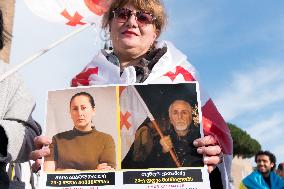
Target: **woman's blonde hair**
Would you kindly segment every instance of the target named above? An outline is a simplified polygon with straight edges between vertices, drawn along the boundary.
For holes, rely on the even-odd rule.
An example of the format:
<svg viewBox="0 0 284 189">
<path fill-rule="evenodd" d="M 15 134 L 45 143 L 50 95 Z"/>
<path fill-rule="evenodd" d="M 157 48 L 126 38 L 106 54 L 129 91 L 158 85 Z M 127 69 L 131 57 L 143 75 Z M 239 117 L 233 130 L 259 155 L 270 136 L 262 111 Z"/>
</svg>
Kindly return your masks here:
<svg viewBox="0 0 284 189">
<path fill-rule="evenodd" d="M 160 35 L 165 26 L 167 21 L 167 17 L 166 15 L 164 6 L 161 0 L 113 0 L 112 5 L 111 3 L 110 7 L 106 13 L 104 14 L 102 22 L 102 26 L 103 30 L 108 28 L 110 23 L 113 18 L 113 10 L 117 8 L 120 8 L 129 3 L 139 10 L 143 10 L 152 14 L 156 18 L 153 24 L 154 24 L 157 31 L 158 36 Z"/>
</svg>

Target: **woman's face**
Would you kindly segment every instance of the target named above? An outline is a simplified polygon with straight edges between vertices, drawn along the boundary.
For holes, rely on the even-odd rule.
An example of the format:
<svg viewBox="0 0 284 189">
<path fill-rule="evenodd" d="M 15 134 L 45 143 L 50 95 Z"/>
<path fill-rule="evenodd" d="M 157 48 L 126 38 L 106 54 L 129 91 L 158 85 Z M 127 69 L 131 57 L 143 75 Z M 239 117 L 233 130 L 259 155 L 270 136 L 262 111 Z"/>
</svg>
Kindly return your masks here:
<svg viewBox="0 0 284 189">
<path fill-rule="evenodd" d="M 91 130 L 92 123 L 91 125 L 91 123 L 93 115 L 94 117 L 95 112 L 95 108 L 92 107 L 88 97 L 83 95 L 79 96 L 77 96 L 71 101 L 70 108 L 70 112 L 73 123 L 75 127 L 76 128 L 83 131 Z"/>
<path fill-rule="evenodd" d="M 110 32 L 112 43 L 113 43 L 114 51 L 119 58 L 120 55 L 124 55 L 131 56 L 131 58 L 136 58 L 146 53 L 155 40 L 157 36 L 157 32 L 155 27 L 153 23 L 142 24 L 138 21 L 136 19 L 135 13 L 141 11 L 134 8 L 134 6 L 130 4 L 127 4 L 121 8 L 128 9 L 132 11 L 132 15 L 124 22 L 120 20 L 115 16 L 110 23 Z"/>
</svg>

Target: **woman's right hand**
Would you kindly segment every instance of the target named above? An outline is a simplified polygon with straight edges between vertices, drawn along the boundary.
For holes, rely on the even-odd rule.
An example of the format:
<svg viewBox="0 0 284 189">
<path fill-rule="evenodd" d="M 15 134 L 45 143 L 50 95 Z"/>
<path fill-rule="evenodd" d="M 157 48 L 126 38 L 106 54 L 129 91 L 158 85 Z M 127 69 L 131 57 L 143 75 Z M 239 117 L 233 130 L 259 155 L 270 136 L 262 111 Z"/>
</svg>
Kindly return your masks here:
<svg viewBox="0 0 284 189">
<path fill-rule="evenodd" d="M 223 155 L 221 147 L 218 143 L 214 136 L 209 135 L 204 137 L 196 139 L 193 143 L 197 148 L 197 152 L 200 154 L 202 154 L 205 156 L 203 160 L 204 162 L 208 167 L 208 172 L 210 173 L 213 171 L 217 164 L 221 163 L 223 160 Z"/>
<path fill-rule="evenodd" d="M 52 141 L 49 137 L 41 135 L 34 138 L 34 140 L 35 150 L 30 153 L 30 160 L 31 160 L 35 161 L 32 166 L 32 168 L 33 172 L 37 172 L 40 170 L 42 162 L 42 157 L 44 157 L 50 154 L 50 151 L 49 146 L 52 142 Z"/>
</svg>

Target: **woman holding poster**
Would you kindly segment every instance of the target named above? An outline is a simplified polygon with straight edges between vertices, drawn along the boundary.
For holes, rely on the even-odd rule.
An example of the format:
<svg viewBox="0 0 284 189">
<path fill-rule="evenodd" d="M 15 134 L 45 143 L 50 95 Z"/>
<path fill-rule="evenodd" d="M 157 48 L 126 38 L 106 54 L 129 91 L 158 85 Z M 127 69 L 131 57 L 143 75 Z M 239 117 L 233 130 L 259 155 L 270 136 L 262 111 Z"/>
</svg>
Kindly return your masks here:
<svg viewBox="0 0 284 189">
<path fill-rule="evenodd" d="M 103 18 L 103 28 L 109 33 L 111 42 L 113 48 L 106 49 L 97 54 L 91 62 L 87 65 L 83 71 L 73 78 L 72 83 L 73 87 L 85 85 L 111 84 L 116 83 L 127 84 L 142 83 L 146 84 L 157 83 L 181 83 L 197 80 L 195 68 L 187 61 L 187 57 L 175 47 L 172 43 L 165 41 L 156 42 L 166 23 L 166 16 L 164 8 L 160 0 L 115 0 L 111 5 L 108 11 Z M 221 170 L 227 169 L 224 173 L 230 173 L 230 166 L 232 151 L 232 139 L 228 128 L 223 118 L 219 113 L 211 99 L 201 92 L 204 131 L 205 137 L 197 140 L 193 143 L 198 147 L 198 153 L 205 154 L 204 163 L 208 165 L 209 173 L 213 170 L 216 165 L 223 161 Z M 227 175 L 223 175 L 223 181 L 228 180 Z M 223 152 L 228 160 L 222 160 Z M 225 188 L 227 184 L 223 184 Z"/>
<path fill-rule="evenodd" d="M 97 131 L 92 123 L 92 119 L 95 114 L 95 103 L 93 97 L 89 93 L 83 92 L 79 92 L 72 96 L 70 103 L 70 114 L 75 127 L 71 130 L 57 134 L 53 138 L 50 147 L 50 155 L 45 158 L 44 167 L 44 171 L 65 171 L 88 170 L 114 170 L 116 166 L 115 151 L 115 145 L 112 136 L 102 132 Z"/>
<path fill-rule="evenodd" d="M 108 10 L 104 15 L 102 25 L 106 32 L 110 37 L 110 41 L 102 51 L 98 53 L 90 63 L 86 66 L 84 70 L 72 79 L 72 86 L 75 87 L 82 85 L 88 86 L 92 85 L 109 84 L 129 84 L 140 83 L 147 84 L 162 83 L 160 84 L 183 83 L 198 80 L 195 69 L 187 60 L 187 57 L 175 47 L 172 43 L 165 41 L 156 42 L 165 26 L 167 18 L 161 0 L 114 0 L 111 4 Z M 198 148 L 197 152 L 204 155 L 204 164 L 208 165 L 208 171 L 212 172 L 217 165 L 221 171 L 221 175 L 224 188 L 229 188 L 228 179 L 229 181 L 233 144 L 229 129 L 211 99 L 203 91 L 201 92 L 202 106 L 203 125 L 205 137 L 196 140 L 192 143 Z M 114 46 L 110 48 L 110 43 Z"/>
</svg>

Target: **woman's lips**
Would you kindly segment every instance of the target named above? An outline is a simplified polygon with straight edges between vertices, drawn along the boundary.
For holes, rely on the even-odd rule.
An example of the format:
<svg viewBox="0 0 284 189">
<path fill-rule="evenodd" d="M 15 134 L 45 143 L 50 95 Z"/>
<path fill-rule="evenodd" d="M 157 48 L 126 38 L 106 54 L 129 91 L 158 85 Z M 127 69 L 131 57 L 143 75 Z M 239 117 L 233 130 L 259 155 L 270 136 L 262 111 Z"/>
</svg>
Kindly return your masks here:
<svg viewBox="0 0 284 189">
<path fill-rule="evenodd" d="M 128 36 L 132 36 L 133 35 L 138 36 L 138 34 L 136 32 L 127 30 L 123 32 L 122 33 L 122 34 Z"/>
</svg>

